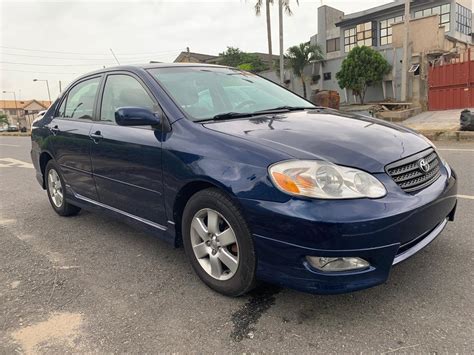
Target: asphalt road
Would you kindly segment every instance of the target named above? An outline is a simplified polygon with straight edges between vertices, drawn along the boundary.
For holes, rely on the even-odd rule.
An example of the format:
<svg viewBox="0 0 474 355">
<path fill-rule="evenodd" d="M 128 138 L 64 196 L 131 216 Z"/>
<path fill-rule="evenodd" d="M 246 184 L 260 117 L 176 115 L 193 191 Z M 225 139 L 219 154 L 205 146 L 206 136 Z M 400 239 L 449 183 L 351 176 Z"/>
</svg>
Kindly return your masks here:
<svg viewBox="0 0 474 355">
<path fill-rule="evenodd" d="M 82 212 L 77 217 L 63 218 L 55 214 L 49 204 L 46 194 L 36 182 L 29 155 L 30 139 L 22 137 L 0 137 L 0 353 L 27 352 L 171 352 L 338 352 L 474 353 L 474 282 L 474 227 L 474 143 L 442 143 L 441 153 L 457 171 L 460 181 L 456 221 L 449 224 L 440 237 L 420 253 L 395 268 L 386 284 L 368 290 L 337 296 L 317 296 L 269 286 L 263 287 L 244 297 L 233 299 L 219 295 L 207 288 L 194 274 L 181 249 L 174 249 L 162 242 L 104 215 Z"/>
</svg>

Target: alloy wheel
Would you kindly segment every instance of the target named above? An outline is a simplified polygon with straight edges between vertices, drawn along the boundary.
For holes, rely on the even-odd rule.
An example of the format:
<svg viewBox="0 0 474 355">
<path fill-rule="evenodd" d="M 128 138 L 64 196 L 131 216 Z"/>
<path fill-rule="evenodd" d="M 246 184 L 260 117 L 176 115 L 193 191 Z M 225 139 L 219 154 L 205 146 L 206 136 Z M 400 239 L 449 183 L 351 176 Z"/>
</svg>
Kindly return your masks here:
<svg viewBox="0 0 474 355">
<path fill-rule="evenodd" d="M 191 242 L 194 254 L 202 268 L 212 277 L 219 280 L 227 280 L 233 277 L 238 268 L 239 262 L 239 249 L 236 236 L 233 229 L 226 219 L 218 212 L 212 209 L 207 208 L 199 210 L 193 217 L 190 230 Z"/>
<path fill-rule="evenodd" d="M 48 175 L 48 189 L 51 199 L 56 207 L 59 208 L 62 206 L 64 197 L 63 192 L 62 184 L 59 175 L 55 169 L 50 169 Z"/>
</svg>

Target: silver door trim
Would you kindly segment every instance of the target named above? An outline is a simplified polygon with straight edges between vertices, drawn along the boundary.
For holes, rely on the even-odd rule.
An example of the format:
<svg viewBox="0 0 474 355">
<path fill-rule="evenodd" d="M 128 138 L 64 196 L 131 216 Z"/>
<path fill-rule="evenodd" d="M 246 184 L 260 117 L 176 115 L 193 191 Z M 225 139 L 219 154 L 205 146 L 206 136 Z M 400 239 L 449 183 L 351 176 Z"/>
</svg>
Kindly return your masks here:
<svg viewBox="0 0 474 355">
<path fill-rule="evenodd" d="M 161 230 L 166 231 L 168 228 L 155 222 L 146 219 L 129 213 L 111 206 L 102 203 L 73 192 L 75 198 L 103 208 L 107 209 L 125 216 L 150 226 Z"/>
</svg>

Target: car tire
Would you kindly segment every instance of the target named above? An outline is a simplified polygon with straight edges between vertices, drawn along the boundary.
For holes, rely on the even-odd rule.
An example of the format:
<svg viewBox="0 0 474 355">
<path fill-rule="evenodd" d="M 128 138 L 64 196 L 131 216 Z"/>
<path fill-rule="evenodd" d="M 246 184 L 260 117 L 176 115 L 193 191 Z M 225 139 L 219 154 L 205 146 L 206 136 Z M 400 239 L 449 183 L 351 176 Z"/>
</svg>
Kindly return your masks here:
<svg viewBox="0 0 474 355">
<path fill-rule="evenodd" d="M 57 164 L 51 159 L 47 164 L 45 170 L 45 183 L 48 196 L 51 205 L 57 214 L 61 216 L 72 216 L 76 215 L 80 212 L 81 208 L 73 205 L 66 201 L 65 196 L 66 190 L 64 180 L 62 176 L 59 168 Z"/>
<path fill-rule="evenodd" d="M 253 242 L 249 228 L 238 206 L 226 194 L 215 188 L 211 188 L 198 192 L 189 199 L 183 212 L 182 225 L 183 244 L 187 256 L 193 268 L 203 282 L 212 289 L 227 296 L 235 297 L 246 293 L 256 286 L 256 256 Z M 217 219 L 216 223 L 211 222 Z"/>
</svg>

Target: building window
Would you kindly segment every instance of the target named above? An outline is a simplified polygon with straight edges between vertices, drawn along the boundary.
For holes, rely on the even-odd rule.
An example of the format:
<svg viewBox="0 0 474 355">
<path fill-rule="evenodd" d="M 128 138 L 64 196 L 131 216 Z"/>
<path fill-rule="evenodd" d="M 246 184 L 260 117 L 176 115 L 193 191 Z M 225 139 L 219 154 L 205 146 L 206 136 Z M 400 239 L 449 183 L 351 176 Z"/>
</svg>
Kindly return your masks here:
<svg viewBox="0 0 474 355">
<path fill-rule="evenodd" d="M 355 28 L 347 29 L 344 32 L 344 48 L 345 52 L 348 52 L 356 46 L 356 28 L 354 27 Z"/>
<path fill-rule="evenodd" d="M 344 51 L 348 52 L 356 46 L 372 46 L 376 44 L 375 39 L 375 32 L 376 22 L 368 22 L 360 24 L 353 28 L 347 29 L 344 32 Z"/>
<path fill-rule="evenodd" d="M 445 28 L 445 32 L 448 32 L 450 29 L 450 4 L 446 4 L 438 6 L 437 6 L 421 10 L 415 11 L 414 16 L 415 19 L 424 17 L 426 16 L 435 15 L 435 14 L 439 16 L 439 24 L 444 26 Z"/>
<path fill-rule="evenodd" d="M 460 32 L 464 34 L 469 35 L 471 34 L 472 24 L 472 14 L 471 10 L 459 4 L 456 4 L 456 31 Z"/>
<path fill-rule="evenodd" d="M 399 16 L 384 20 L 380 22 L 380 44 L 381 46 L 389 44 L 393 43 L 392 42 L 392 26 L 394 23 L 398 23 L 403 21 L 404 20 L 404 16 Z"/>
<path fill-rule="evenodd" d="M 367 22 L 362 24 L 357 25 L 356 29 L 357 45 L 360 46 L 372 46 L 372 40 L 373 36 L 372 33 L 372 29 L 373 27 L 371 22 Z"/>
<path fill-rule="evenodd" d="M 323 73 L 323 79 L 324 81 L 331 80 L 331 72 L 325 72 L 327 73 Z"/>
<path fill-rule="evenodd" d="M 340 50 L 340 39 L 338 38 L 333 38 L 335 39 L 330 39 L 326 41 L 326 53 L 338 51 Z"/>
</svg>

